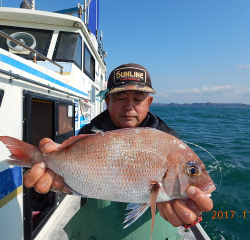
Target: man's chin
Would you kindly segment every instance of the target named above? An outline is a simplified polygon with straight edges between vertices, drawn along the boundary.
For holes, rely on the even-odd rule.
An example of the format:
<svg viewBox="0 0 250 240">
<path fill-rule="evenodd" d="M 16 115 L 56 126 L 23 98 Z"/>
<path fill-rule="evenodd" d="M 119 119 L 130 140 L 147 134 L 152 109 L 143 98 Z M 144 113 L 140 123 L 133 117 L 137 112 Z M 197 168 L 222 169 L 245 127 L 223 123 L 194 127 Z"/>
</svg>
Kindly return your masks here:
<svg viewBox="0 0 250 240">
<path fill-rule="evenodd" d="M 120 128 L 130 128 L 138 127 L 138 123 L 136 122 L 131 121 L 128 121 L 120 123 L 120 127 L 121 126 Z"/>
</svg>

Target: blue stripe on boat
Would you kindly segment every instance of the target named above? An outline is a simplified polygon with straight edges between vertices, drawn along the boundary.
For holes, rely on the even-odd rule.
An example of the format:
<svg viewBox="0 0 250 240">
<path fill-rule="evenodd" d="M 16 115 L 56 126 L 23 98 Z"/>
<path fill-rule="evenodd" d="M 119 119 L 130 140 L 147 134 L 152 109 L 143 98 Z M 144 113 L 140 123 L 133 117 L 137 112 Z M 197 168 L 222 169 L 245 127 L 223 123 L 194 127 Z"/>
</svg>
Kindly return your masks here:
<svg viewBox="0 0 250 240">
<path fill-rule="evenodd" d="M 13 167 L 0 172 L 0 199 L 4 198 L 6 196 L 10 193 L 12 192 L 20 186 L 22 185 L 22 167 Z"/>
<path fill-rule="evenodd" d="M 1 61 L 12 66 L 24 71 L 33 75 L 49 81 L 60 86 L 68 89 L 72 91 L 76 92 L 85 96 L 88 96 L 88 94 L 73 87 L 60 81 L 53 78 L 31 67 L 8 56 L 6 56 L 2 54 L 0 54 L 0 61 Z"/>
</svg>

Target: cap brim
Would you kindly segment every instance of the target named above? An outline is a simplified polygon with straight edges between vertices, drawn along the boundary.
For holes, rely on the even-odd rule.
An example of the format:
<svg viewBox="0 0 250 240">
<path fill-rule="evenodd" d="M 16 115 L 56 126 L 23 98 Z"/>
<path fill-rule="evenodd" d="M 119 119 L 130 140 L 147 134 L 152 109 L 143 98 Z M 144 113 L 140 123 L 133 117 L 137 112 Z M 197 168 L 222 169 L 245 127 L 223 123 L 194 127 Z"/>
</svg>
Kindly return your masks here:
<svg viewBox="0 0 250 240">
<path fill-rule="evenodd" d="M 142 84 L 144 85 L 138 84 L 123 84 L 125 85 L 121 85 L 113 88 L 105 94 L 108 95 L 106 96 L 111 95 L 115 93 L 123 91 L 134 90 L 146 92 L 151 93 L 156 93 L 156 91 L 150 87 L 146 85 Z"/>
</svg>

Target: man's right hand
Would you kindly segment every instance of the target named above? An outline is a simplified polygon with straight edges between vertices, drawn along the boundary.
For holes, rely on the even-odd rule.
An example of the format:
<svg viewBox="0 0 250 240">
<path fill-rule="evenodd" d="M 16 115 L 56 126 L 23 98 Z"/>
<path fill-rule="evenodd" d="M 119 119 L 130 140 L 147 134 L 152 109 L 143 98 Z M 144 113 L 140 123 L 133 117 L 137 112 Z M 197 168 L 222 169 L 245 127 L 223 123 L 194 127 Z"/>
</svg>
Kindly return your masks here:
<svg viewBox="0 0 250 240">
<path fill-rule="evenodd" d="M 52 191 L 57 191 L 67 193 L 72 193 L 65 187 L 65 183 L 62 177 L 58 175 L 54 172 L 51 170 L 46 168 L 46 164 L 45 162 L 41 162 L 36 164 L 23 175 L 23 179 L 24 185 L 28 188 L 34 187 L 38 193 L 46 193 L 51 190 Z M 47 138 L 45 138 L 40 141 L 39 146 L 40 149 L 42 153 L 49 153 L 55 151 L 58 147 L 60 145 Z"/>
</svg>

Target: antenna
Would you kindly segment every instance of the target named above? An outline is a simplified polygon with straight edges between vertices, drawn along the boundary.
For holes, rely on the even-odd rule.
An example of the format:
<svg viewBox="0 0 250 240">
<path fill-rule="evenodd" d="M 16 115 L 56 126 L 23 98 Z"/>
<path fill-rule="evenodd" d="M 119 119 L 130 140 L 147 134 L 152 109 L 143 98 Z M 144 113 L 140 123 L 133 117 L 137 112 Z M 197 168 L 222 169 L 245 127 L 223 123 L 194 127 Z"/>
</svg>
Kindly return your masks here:
<svg viewBox="0 0 250 240">
<path fill-rule="evenodd" d="M 30 0 L 32 6 L 32 10 L 35 10 L 35 0 Z"/>
<path fill-rule="evenodd" d="M 104 51 L 104 47 L 103 36 L 103 32 L 101 31 L 100 37 L 100 41 L 98 43 L 98 51 L 100 55 L 100 56 L 102 59 L 105 65 L 106 65 L 105 60 L 104 62 L 104 58 L 108 57 L 107 56 L 107 51 Z"/>
</svg>

